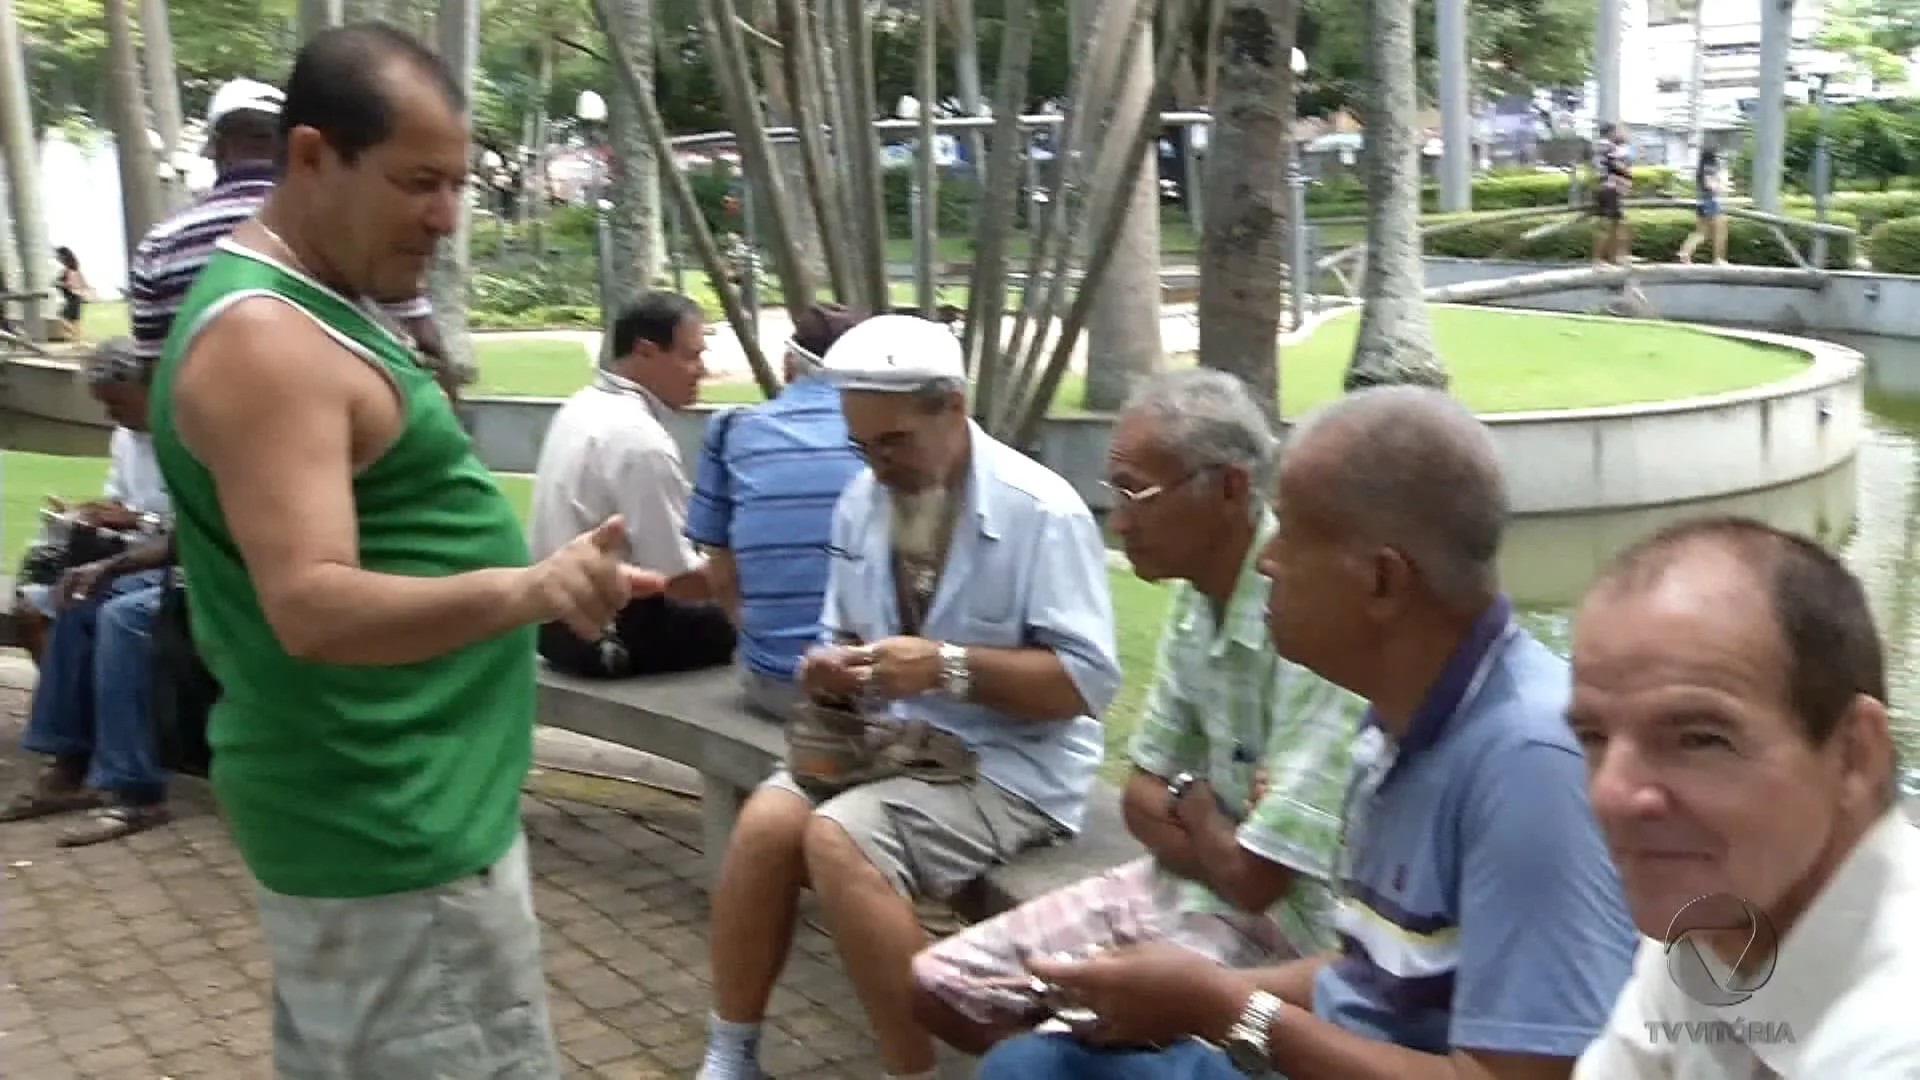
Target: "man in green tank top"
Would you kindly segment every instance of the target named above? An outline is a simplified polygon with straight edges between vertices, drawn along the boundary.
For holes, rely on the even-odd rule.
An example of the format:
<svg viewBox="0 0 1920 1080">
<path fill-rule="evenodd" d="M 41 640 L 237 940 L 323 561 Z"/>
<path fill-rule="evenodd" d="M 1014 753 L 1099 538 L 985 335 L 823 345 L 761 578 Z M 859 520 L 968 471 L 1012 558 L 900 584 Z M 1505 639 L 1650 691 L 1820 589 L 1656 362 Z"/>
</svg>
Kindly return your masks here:
<svg viewBox="0 0 1920 1080">
<path fill-rule="evenodd" d="M 300 52 L 285 92 L 279 184 L 257 218 L 239 227 L 207 264 L 177 316 L 156 377 L 151 415 L 157 454 L 174 501 L 195 640 L 223 690 L 209 723 L 214 788 L 250 872 L 273 966 L 275 1063 L 281 1080 L 409 1080 L 437 1076 L 558 1080 L 519 813 L 520 786 L 530 763 L 535 703 L 534 626 L 556 619 L 591 637 L 634 595 L 658 591 L 665 582 L 623 564 L 623 526 L 615 517 L 531 567 L 518 523 L 424 363 L 369 313 L 369 304 L 417 296 L 438 241 L 453 232 L 466 180 L 470 143 L 462 93 L 435 56 L 403 33 L 370 23 L 320 33 Z"/>
</svg>

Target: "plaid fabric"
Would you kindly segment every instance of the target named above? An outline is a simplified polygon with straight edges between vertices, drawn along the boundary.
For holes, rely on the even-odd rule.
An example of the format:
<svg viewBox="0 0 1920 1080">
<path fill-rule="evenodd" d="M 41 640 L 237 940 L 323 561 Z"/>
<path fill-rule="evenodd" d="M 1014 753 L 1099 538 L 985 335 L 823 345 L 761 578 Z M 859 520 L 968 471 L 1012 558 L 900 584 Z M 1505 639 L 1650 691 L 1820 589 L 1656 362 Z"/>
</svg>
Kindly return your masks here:
<svg viewBox="0 0 1920 1080">
<path fill-rule="evenodd" d="M 1160 645 L 1153 682 L 1127 753 L 1140 769 L 1166 778 L 1186 771 L 1208 778 L 1226 811 L 1240 821 L 1238 839 L 1243 848 L 1305 876 L 1269 912 L 1287 939 L 1304 948 L 1332 945 L 1328 923 L 1334 902 L 1329 887 L 1338 845 L 1341 802 L 1350 773 L 1349 752 L 1366 710 L 1364 700 L 1275 655 L 1264 623 L 1269 582 L 1254 569 L 1257 553 L 1278 526 L 1271 513 L 1264 514 L 1220 626 L 1216 628 L 1209 600 L 1186 582 L 1176 585 Z M 1181 911 L 1222 915 L 1235 909 L 1202 884 L 1182 884 Z M 1264 766 L 1265 796 L 1249 809 L 1255 773 Z"/>
<path fill-rule="evenodd" d="M 921 986 L 976 1023 L 992 1025 L 1032 1024 L 1045 1019 L 1049 1011 L 1033 991 L 1025 964 L 1031 957 L 1067 953 L 1073 955 L 1152 942 L 1172 942 L 1229 967 L 1248 968 L 1282 962 L 1299 956 L 1268 918 L 1241 914 L 1201 914 L 1182 911 L 1181 883 L 1147 857 L 1057 890 L 934 944 L 913 959 L 913 976 Z"/>
</svg>

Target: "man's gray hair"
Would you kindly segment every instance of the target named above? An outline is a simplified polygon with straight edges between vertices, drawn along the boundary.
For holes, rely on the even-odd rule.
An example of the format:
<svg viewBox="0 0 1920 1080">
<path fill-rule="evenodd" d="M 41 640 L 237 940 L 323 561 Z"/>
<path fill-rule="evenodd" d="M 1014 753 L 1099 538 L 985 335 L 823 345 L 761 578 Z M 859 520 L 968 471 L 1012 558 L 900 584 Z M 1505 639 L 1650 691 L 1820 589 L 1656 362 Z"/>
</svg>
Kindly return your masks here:
<svg viewBox="0 0 1920 1080">
<path fill-rule="evenodd" d="M 944 409 L 955 394 L 966 396 L 967 384 L 963 379 L 941 377 L 930 379 L 913 387 L 911 394 L 917 406 L 926 413 L 937 413 Z"/>
<path fill-rule="evenodd" d="M 1497 561 L 1510 508 L 1500 464 L 1488 429 L 1469 410 L 1441 390 L 1414 386 L 1387 386 L 1359 390 L 1313 411 L 1293 428 L 1287 444 L 1295 450 L 1325 436 L 1339 439 L 1322 478 L 1337 510 L 1372 542 L 1393 546 L 1412 560 L 1441 600 L 1464 607 L 1478 604 L 1498 591 Z"/>
<path fill-rule="evenodd" d="M 1264 506 L 1271 498 L 1279 444 L 1267 417 L 1239 378 L 1221 370 L 1199 367 L 1162 372 L 1146 379 L 1135 391 L 1125 407 L 1128 412 L 1138 411 L 1155 419 L 1160 441 L 1193 472 L 1229 465 L 1247 470 L 1254 503 Z"/>
</svg>

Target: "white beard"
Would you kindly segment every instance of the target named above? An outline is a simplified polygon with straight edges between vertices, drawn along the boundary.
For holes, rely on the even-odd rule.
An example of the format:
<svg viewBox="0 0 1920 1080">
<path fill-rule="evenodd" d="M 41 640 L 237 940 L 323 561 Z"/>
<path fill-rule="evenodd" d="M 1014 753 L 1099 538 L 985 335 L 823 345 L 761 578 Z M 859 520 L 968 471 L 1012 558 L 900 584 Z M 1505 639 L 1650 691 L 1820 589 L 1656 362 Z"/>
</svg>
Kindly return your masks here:
<svg viewBox="0 0 1920 1080">
<path fill-rule="evenodd" d="M 945 542 L 954 493 L 949 488 L 938 486 L 912 494 L 889 492 L 890 512 L 890 533 L 895 554 L 903 560 L 924 565 L 937 565 L 943 561 Z"/>
</svg>

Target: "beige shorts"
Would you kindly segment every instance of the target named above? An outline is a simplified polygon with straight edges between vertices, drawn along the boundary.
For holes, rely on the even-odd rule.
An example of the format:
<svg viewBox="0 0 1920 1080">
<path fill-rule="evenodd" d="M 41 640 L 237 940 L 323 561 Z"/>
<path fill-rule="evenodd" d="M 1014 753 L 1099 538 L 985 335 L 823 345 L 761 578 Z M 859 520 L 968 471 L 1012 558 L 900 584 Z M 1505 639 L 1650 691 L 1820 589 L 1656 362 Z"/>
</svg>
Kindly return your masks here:
<svg viewBox="0 0 1920 1080">
<path fill-rule="evenodd" d="M 824 799 L 781 767 L 761 786 L 789 792 L 813 805 L 816 813 L 840 825 L 899 894 L 908 898 L 946 900 L 996 866 L 1029 849 L 1059 841 L 1066 832 L 1032 804 L 987 781 L 934 783 L 905 775 L 861 785 Z"/>
</svg>

